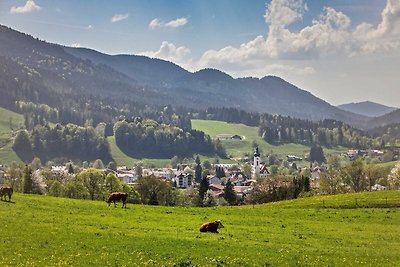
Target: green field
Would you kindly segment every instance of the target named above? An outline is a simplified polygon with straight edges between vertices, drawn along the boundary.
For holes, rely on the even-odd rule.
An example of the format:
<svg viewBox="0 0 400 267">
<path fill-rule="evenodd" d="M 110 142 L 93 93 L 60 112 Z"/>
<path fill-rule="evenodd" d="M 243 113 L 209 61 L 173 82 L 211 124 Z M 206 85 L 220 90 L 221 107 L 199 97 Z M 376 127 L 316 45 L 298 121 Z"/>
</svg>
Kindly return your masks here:
<svg viewBox="0 0 400 267">
<path fill-rule="evenodd" d="M 0 107 L 0 164 L 5 164 L 3 163 L 9 164 L 13 161 L 19 162 L 21 161 L 14 151 L 12 149 L 12 142 L 13 132 L 21 128 L 24 124 L 24 120 L 22 115 L 8 110 Z"/>
<path fill-rule="evenodd" d="M 265 154 L 271 152 L 275 153 L 284 158 L 288 154 L 304 157 L 309 153 L 310 148 L 304 145 L 298 144 L 271 145 L 265 142 L 258 134 L 258 127 L 252 127 L 241 124 L 229 123 L 220 121 L 204 120 L 192 120 L 192 128 L 194 129 L 203 131 L 214 139 L 219 134 L 236 134 L 241 136 L 243 140 L 222 140 L 222 144 L 226 149 L 228 154 L 232 157 L 242 157 L 246 153 L 253 153 L 253 149 L 252 145 L 255 141 L 259 147 Z M 324 148 L 325 154 L 336 153 L 346 150 L 343 147 L 339 147 L 334 149 L 330 149 Z"/>
<path fill-rule="evenodd" d="M 359 199 L 359 205 L 379 206 L 382 199 L 387 206 L 400 206 L 400 191 L 395 191 L 354 194 L 325 197 L 325 203 L 333 208 L 322 208 L 323 198 L 318 197 L 253 206 L 205 208 L 128 205 L 128 209 L 109 207 L 103 202 L 68 199 L 34 195 L 13 194 L 14 203 L 0 202 L 0 212 L 1 224 L 0 266 L 193 266 L 400 266 L 400 208 L 351 208 L 354 199 Z M 226 228 L 220 229 L 220 234 L 199 233 L 198 229 L 201 223 L 221 218 Z"/>
</svg>

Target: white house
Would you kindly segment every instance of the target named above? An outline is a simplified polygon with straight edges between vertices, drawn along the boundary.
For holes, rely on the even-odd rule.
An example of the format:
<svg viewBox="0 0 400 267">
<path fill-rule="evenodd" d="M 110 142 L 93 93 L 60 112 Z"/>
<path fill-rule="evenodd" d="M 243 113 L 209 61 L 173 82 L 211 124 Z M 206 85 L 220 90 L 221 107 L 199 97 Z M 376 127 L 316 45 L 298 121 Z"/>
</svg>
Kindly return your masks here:
<svg viewBox="0 0 400 267">
<path fill-rule="evenodd" d="M 182 173 L 182 172 L 175 176 L 174 180 L 176 184 L 176 187 L 181 188 L 186 188 L 191 187 L 194 185 L 194 181 L 193 176 L 191 173 Z"/>
</svg>

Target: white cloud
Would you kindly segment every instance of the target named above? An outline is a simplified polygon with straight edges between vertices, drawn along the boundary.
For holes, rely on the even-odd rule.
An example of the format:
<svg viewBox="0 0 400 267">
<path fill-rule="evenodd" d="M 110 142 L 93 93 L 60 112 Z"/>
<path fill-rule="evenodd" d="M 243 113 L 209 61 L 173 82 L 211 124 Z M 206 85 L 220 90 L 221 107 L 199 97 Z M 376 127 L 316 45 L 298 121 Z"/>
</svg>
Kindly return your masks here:
<svg viewBox="0 0 400 267">
<path fill-rule="evenodd" d="M 23 14 L 32 12 L 41 10 L 41 7 L 36 4 L 33 0 L 28 0 L 24 6 L 15 6 L 11 7 L 10 12 L 12 14 Z"/>
<path fill-rule="evenodd" d="M 178 63 L 184 62 L 186 61 L 186 57 L 191 53 L 190 49 L 189 49 L 184 46 L 180 46 L 178 47 L 173 44 L 166 41 L 163 41 L 158 51 L 149 51 L 143 52 L 140 54 L 145 55 L 151 57 L 158 58 L 171 61 Z"/>
<path fill-rule="evenodd" d="M 376 52 L 384 52 L 400 48 L 400 0 L 387 0 L 387 4 L 382 13 L 382 21 L 375 27 L 370 24 L 363 23 L 355 27 L 351 28 L 351 19 L 345 14 L 330 7 L 324 7 L 320 16 L 313 20 L 311 25 L 306 26 L 298 31 L 291 31 L 287 26 L 301 19 L 308 8 L 302 0 L 273 0 L 266 7 L 265 20 L 269 27 L 267 36 L 258 36 L 254 39 L 237 47 L 228 46 L 218 50 L 210 50 L 205 52 L 197 63 L 198 67 L 219 66 L 228 66 L 236 64 L 243 66 L 252 65 L 263 66 L 266 60 L 307 60 L 333 56 L 350 57 L 361 54 Z"/>
<path fill-rule="evenodd" d="M 81 44 L 79 43 L 75 43 L 71 44 L 71 47 L 76 48 L 80 48 L 81 46 Z"/>
<path fill-rule="evenodd" d="M 116 14 L 110 19 L 111 23 L 113 23 L 120 22 L 120 21 L 128 19 L 129 15 L 130 14 Z"/>
<path fill-rule="evenodd" d="M 273 0 L 267 6 L 267 11 L 264 17 L 265 17 L 266 22 L 272 25 L 277 25 L 283 27 L 289 25 L 298 20 L 302 19 L 303 13 L 308 10 L 307 5 L 301 0 L 281 0 L 277 1 Z"/>
<path fill-rule="evenodd" d="M 166 22 L 159 20 L 161 19 L 156 18 L 150 21 L 149 26 L 150 29 L 161 28 L 176 28 L 181 27 L 187 24 L 188 20 L 188 19 L 183 17 L 181 18 L 177 18 L 177 19 Z"/>
<path fill-rule="evenodd" d="M 95 28 L 91 25 L 89 25 L 85 28 L 88 30 L 92 30 Z"/>
</svg>

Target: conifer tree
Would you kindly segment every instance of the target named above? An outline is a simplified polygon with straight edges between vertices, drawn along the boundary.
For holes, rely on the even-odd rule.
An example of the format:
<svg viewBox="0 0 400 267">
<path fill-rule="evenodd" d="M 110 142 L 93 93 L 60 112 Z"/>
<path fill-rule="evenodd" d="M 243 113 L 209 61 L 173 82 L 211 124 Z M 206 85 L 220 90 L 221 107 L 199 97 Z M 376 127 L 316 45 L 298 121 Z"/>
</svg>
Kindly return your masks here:
<svg viewBox="0 0 400 267">
<path fill-rule="evenodd" d="M 32 173 L 31 169 L 27 164 L 24 169 L 23 176 L 23 193 L 32 193 L 33 185 L 32 176 L 31 178 Z"/>
<path fill-rule="evenodd" d="M 197 156 L 195 162 L 196 162 L 195 173 L 195 180 L 198 184 L 201 180 L 202 176 L 202 170 L 201 163 L 199 157 L 200 156 Z"/>
<path fill-rule="evenodd" d="M 206 175 L 204 175 L 200 183 L 199 194 L 200 199 L 203 200 L 207 191 L 209 188 L 209 182 Z"/>
<path fill-rule="evenodd" d="M 225 186 L 224 191 L 224 197 L 227 202 L 231 205 L 235 205 L 237 202 L 237 198 L 235 193 L 233 189 L 234 189 L 234 187 L 230 180 L 231 179 L 229 179 Z"/>
</svg>

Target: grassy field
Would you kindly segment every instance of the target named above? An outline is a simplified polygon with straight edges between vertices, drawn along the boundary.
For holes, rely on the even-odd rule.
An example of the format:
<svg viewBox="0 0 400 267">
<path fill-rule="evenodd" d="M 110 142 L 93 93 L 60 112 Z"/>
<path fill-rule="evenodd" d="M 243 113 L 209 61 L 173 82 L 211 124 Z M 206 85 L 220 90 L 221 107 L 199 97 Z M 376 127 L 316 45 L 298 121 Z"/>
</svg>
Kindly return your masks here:
<svg viewBox="0 0 400 267">
<path fill-rule="evenodd" d="M 192 120 L 192 128 L 194 129 L 203 131 L 214 139 L 219 134 L 236 134 L 241 136 L 243 140 L 222 140 L 222 144 L 226 149 L 228 154 L 234 157 L 242 157 L 244 153 L 251 153 L 252 155 L 253 149 L 252 145 L 255 141 L 264 153 L 272 152 L 284 157 L 289 154 L 303 157 L 309 153 L 310 149 L 308 146 L 297 144 L 271 145 L 265 142 L 258 134 L 258 127 L 252 127 L 241 124 L 228 123 L 220 121 L 204 120 Z M 341 147 L 330 149 L 324 148 L 325 154 L 338 153 L 346 150 Z"/>
<path fill-rule="evenodd" d="M 127 209 L 109 207 L 103 202 L 76 200 L 33 195 L 14 194 L 13 199 L 14 203 L 0 202 L 1 227 L 0 266 L 193 266 L 400 266 L 400 208 L 352 208 L 348 204 L 349 200 L 362 199 L 364 204 L 375 203 L 377 199 L 387 199 L 388 206 L 400 206 L 400 192 L 384 192 L 342 195 L 324 198 L 333 208 L 321 208 L 322 197 L 311 198 L 253 206 L 205 208 L 171 207 L 128 205 Z M 201 223 L 221 218 L 225 226 L 219 234 L 199 233 L 198 229 Z"/>
<path fill-rule="evenodd" d="M 4 163 L 9 164 L 13 161 L 20 162 L 19 158 L 12 149 L 12 140 L 13 132 L 23 127 L 24 120 L 22 115 L 8 110 L 0 107 L 0 163 Z"/>
</svg>

